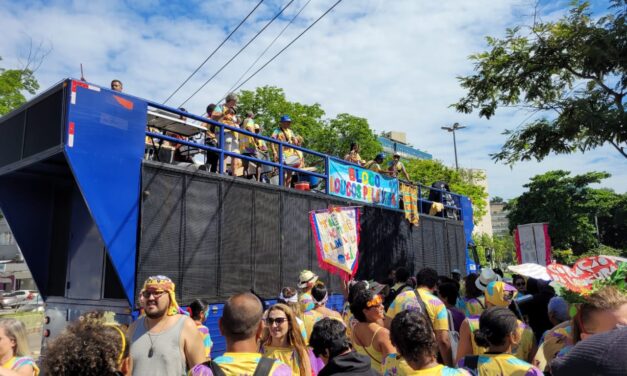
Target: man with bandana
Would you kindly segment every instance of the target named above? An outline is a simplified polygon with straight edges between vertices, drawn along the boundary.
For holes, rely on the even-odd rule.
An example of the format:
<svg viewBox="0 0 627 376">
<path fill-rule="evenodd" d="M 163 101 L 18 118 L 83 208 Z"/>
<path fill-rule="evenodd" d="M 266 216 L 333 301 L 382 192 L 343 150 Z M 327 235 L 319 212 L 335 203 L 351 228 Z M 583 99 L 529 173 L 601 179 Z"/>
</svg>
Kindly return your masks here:
<svg viewBox="0 0 627 376">
<path fill-rule="evenodd" d="M 144 314 L 130 326 L 128 335 L 131 340 L 131 346 L 130 350 L 132 362 L 133 375 L 174 376 L 186 375 L 187 370 L 205 361 L 204 349 L 201 335 L 192 319 L 181 313 L 175 297 L 175 285 L 171 279 L 165 276 L 152 276 L 146 280 L 140 292 L 139 302 Z"/>
</svg>

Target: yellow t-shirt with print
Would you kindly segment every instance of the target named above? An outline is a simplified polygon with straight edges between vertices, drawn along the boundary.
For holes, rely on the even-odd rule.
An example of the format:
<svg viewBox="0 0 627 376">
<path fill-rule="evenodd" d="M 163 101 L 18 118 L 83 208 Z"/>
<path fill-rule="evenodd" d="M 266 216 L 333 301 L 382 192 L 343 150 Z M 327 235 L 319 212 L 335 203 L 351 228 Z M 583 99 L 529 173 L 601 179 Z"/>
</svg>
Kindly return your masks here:
<svg viewBox="0 0 627 376">
<path fill-rule="evenodd" d="M 448 315 L 445 305 L 441 300 L 429 292 L 427 289 L 421 288 L 415 290 L 420 296 L 425 306 L 434 330 L 449 330 Z M 394 300 L 386 312 L 386 316 L 390 321 L 399 313 L 405 310 L 421 310 L 420 305 L 415 295 L 414 291 L 406 291 L 399 294 Z"/>
<path fill-rule="evenodd" d="M 291 369 L 292 375 L 300 375 L 300 369 L 298 360 L 298 356 L 295 350 L 290 347 L 286 348 L 282 347 L 278 347 L 266 346 L 264 349 L 264 356 L 269 358 L 276 359 L 287 365 Z"/>
<path fill-rule="evenodd" d="M 525 361 L 530 358 L 535 342 L 535 337 L 531 328 L 522 321 L 518 320 L 517 332 L 520 336 L 521 339 L 519 344 L 512 349 L 512 353 L 519 359 Z M 467 318 L 469 324 L 470 332 L 472 333 L 471 338 L 473 353 L 475 355 L 484 354 L 487 350 L 487 348 L 478 346 L 475 341 L 474 336 L 474 331 L 479 329 L 479 317 L 475 316 L 472 316 Z"/>
<path fill-rule="evenodd" d="M 440 364 L 426 369 L 416 370 L 412 369 L 398 354 L 389 354 L 384 361 L 383 366 L 383 375 L 386 376 L 461 376 L 470 376 L 471 373 L 463 369 L 450 368 Z"/>
<path fill-rule="evenodd" d="M 260 353 L 237 353 L 227 352 L 213 361 L 219 366 L 226 376 L 252 376 L 262 356 Z M 279 360 L 275 360 L 274 364 L 271 369 L 269 375 L 274 376 L 287 376 L 292 374 L 291 368 Z"/>
<path fill-rule="evenodd" d="M 499 376 L 503 375 L 514 376 L 543 376 L 543 374 L 540 370 L 528 363 L 510 354 L 483 354 L 478 357 L 477 362 L 477 370 L 479 375 L 484 376 Z M 460 368 L 466 366 L 466 359 L 461 359 L 459 363 Z"/>
</svg>

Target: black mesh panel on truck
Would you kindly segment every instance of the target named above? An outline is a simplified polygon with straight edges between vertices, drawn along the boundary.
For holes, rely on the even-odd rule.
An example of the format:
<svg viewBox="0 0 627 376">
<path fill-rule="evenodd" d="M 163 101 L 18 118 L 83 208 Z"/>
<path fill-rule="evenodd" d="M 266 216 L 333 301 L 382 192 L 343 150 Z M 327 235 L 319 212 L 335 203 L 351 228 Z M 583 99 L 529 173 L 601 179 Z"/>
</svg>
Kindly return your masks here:
<svg viewBox="0 0 627 376">
<path fill-rule="evenodd" d="M 341 279 L 319 268 L 309 218 L 309 211 L 335 206 L 354 206 L 359 204 L 323 195 L 282 189 L 277 187 L 146 161 L 143 166 L 142 185 L 143 195 L 139 245 L 137 261 L 137 284 L 138 290 L 148 275 L 162 274 L 171 277 L 177 285 L 177 297 L 182 305 L 189 304 L 193 299 L 202 298 L 214 302 L 225 301 L 231 294 L 253 289 L 264 298 L 276 298 L 282 286 L 296 286 L 299 272 L 304 269 L 310 269 L 319 274 L 333 294 L 341 291 Z M 360 254 L 358 278 L 385 281 L 390 269 L 405 265 L 412 273 L 427 265 L 446 275 L 455 265 L 463 270 L 464 238 L 463 227 L 460 223 L 426 216 L 420 217 L 420 227 L 410 226 L 401 212 L 370 206 L 362 206 L 360 223 L 361 227 Z"/>
</svg>

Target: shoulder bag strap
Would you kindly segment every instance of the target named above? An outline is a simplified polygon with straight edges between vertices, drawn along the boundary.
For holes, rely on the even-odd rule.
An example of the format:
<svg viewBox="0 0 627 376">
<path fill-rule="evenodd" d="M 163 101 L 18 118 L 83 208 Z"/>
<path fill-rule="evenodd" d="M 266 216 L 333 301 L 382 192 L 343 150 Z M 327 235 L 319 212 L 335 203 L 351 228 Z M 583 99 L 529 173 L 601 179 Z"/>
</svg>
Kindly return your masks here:
<svg viewBox="0 0 627 376">
<path fill-rule="evenodd" d="M 427 321 L 432 329 L 433 331 L 433 325 L 427 309 L 426 305 L 422 299 L 417 289 L 412 289 L 413 292 L 421 308 L 423 314 L 427 320 Z"/>
<path fill-rule="evenodd" d="M 204 365 L 211 369 L 212 372 L 214 376 L 226 376 L 224 372 L 219 366 L 218 364 L 211 360 L 207 361 L 202 364 Z"/>
<path fill-rule="evenodd" d="M 275 360 L 270 358 L 265 357 L 261 357 L 259 362 L 253 374 L 253 376 L 267 376 L 269 375 L 273 365 L 274 365 Z"/>
</svg>

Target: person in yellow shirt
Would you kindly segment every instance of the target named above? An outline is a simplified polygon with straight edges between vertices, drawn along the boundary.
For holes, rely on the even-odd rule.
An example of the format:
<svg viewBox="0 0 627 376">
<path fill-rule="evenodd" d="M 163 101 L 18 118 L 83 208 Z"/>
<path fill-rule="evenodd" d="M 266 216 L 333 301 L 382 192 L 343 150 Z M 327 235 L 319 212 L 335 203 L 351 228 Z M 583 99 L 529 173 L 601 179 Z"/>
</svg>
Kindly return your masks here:
<svg viewBox="0 0 627 376">
<path fill-rule="evenodd" d="M 467 355 L 480 355 L 486 352 L 487 348 L 479 344 L 476 340 L 474 334 L 480 327 L 480 318 L 476 316 L 470 316 L 463 321 L 460 330 L 460 337 L 456 360 L 458 361 Z M 519 340 L 511 346 L 514 354 L 521 360 L 527 362 L 531 362 L 537 349 L 535 337 L 530 327 L 519 319 L 517 322 L 517 335 Z M 485 293 L 486 307 L 500 307 L 507 308 L 512 302 L 517 294 L 517 290 L 513 287 L 501 281 L 492 281 L 487 286 Z"/>
<path fill-rule="evenodd" d="M 385 323 L 386 327 L 390 328 L 391 323 L 397 314 L 405 310 L 426 311 L 430 319 L 437 343 L 440 356 L 446 365 L 452 365 L 452 360 L 451 345 L 449 337 L 449 333 L 448 312 L 443 302 L 433 294 L 437 284 L 438 274 L 433 268 L 422 268 L 416 276 L 418 289 L 407 291 L 398 294 L 386 312 Z"/>
<path fill-rule="evenodd" d="M 263 352 L 266 357 L 280 360 L 291 368 L 293 375 L 308 376 L 312 376 L 312 364 L 316 363 L 312 353 L 308 349 L 302 336 L 294 313 L 287 305 L 281 304 L 276 304 L 268 310 L 266 321 L 266 326 L 269 332 L 269 336 L 262 345 Z"/>
<path fill-rule="evenodd" d="M 465 376 L 471 374 L 466 370 L 447 367 L 437 362 L 437 344 L 427 318 L 423 315 L 415 311 L 402 311 L 391 322 L 391 336 L 392 344 L 397 348 L 397 353 L 388 355 L 384 362 L 383 371 L 383 376 L 393 376 L 397 375 L 410 376 Z"/>
<path fill-rule="evenodd" d="M 482 313 L 479 321 L 480 327 L 474 333 L 474 338 L 478 345 L 488 349 L 484 354 L 466 356 L 460 359 L 458 366 L 465 368 L 480 376 L 506 375 L 521 376 L 539 376 L 544 375 L 539 369 L 513 355 L 514 348 L 521 343 L 518 320 L 514 313 L 507 308 L 492 306 Z"/>
<path fill-rule="evenodd" d="M 381 174 L 387 174 L 388 172 L 381 166 L 384 161 L 385 157 L 385 153 L 380 153 L 376 155 L 374 159 L 365 163 L 364 168 L 366 168 Z"/>
</svg>

